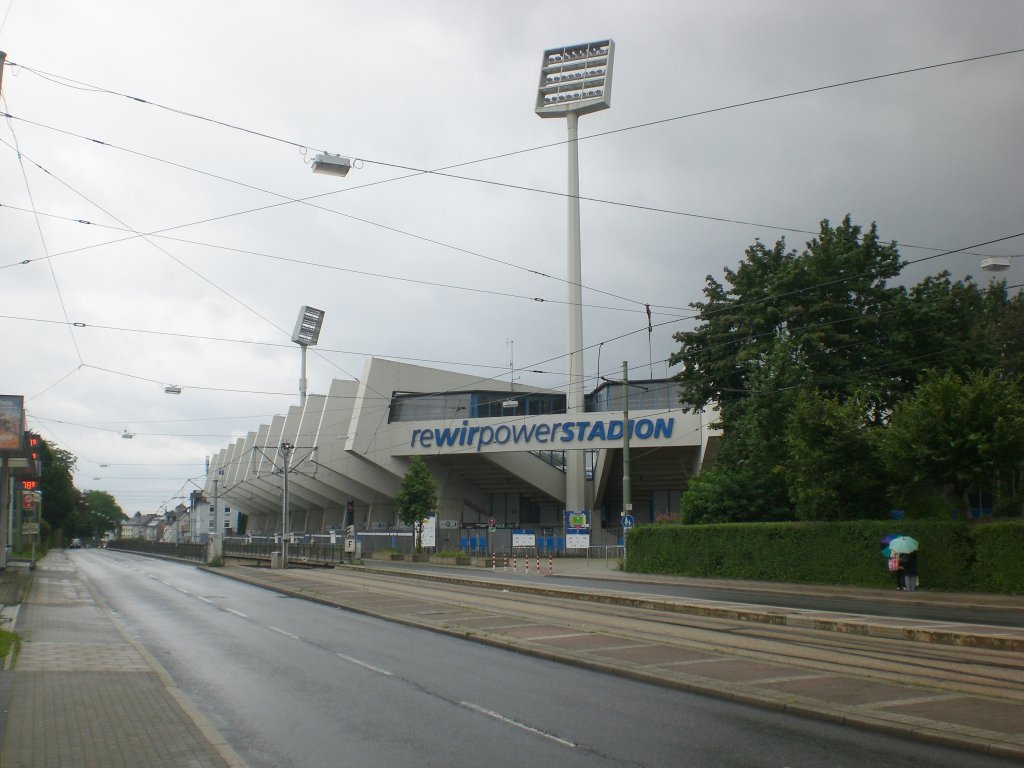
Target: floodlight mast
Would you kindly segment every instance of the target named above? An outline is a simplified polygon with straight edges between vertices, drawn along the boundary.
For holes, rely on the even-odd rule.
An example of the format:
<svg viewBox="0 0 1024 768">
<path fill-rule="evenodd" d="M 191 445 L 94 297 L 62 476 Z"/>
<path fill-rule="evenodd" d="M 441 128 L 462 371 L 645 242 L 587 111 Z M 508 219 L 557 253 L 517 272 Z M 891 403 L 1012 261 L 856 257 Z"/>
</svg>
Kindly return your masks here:
<svg viewBox="0 0 1024 768">
<path fill-rule="evenodd" d="M 544 50 L 535 110 L 541 118 L 566 118 L 568 135 L 567 284 L 567 340 L 569 363 L 566 412 L 570 415 L 582 415 L 584 406 L 584 385 L 579 183 L 577 128 L 579 115 L 610 108 L 610 103 L 614 42 L 610 39 Z M 566 511 L 581 511 L 585 510 L 585 457 L 583 451 L 567 450 L 566 455 Z"/>
<path fill-rule="evenodd" d="M 306 362 L 307 346 L 316 346 L 322 326 L 325 311 L 308 306 L 302 306 L 291 338 L 294 343 L 299 345 L 301 349 L 301 367 L 299 384 L 300 398 L 300 405 L 305 406 L 307 389 L 306 368 Z"/>
</svg>

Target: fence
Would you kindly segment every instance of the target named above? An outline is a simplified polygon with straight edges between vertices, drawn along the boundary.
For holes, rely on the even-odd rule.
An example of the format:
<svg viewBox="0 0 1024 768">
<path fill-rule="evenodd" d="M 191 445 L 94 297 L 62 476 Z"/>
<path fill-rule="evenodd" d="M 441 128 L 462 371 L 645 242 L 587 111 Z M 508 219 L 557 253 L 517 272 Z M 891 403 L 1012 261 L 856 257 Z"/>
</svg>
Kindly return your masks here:
<svg viewBox="0 0 1024 768">
<path fill-rule="evenodd" d="M 107 548 L 133 552 L 139 552 L 195 561 L 200 562 L 206 562 L 207 554 L 207 545 L 185 542 L 174 543 L 154 542 L 142 539 L 122 539 L 107 541 Z"/>
<path fill-rule="evenodd" d="M 564 536 L 535 536 L 535 547 L 513 547 L 511 529 L 484 530 L 480 529 L 465 529 L 460 532 L 458 549 L 462 552 L 476 557 L 490 557 L 494 554 L 523 557 L 573 557 L 591 560 L 617 560 L 623 557 L 623 546 L 594 546 L 584 549 L 566 549 Z M 331 544 L 329 535 L 294 536 L 288 546 L 289 560 L 325 563 L 340 563 L 347 560 L 343 537 L 335 536 L 336 543 Z M 152 542 L 141 538 L 109 541 L 108 546 L 113 549 L 155 554 L 200 562 L 206 562 L 207 545 L 186 542 L 174 543 Z M 390 552 L 400 554 L 412 554 L 414 550 L 414 534 L 407 530 L 389 530 L 385 531 L 361 531 L 356 534 L 363 555 L 370 555 L 376 552 Z M 272 553 L 281 551 L 280 536 L 235 536 L 223 538 L 223 554 L 265 558 L 269 560 Z M 433 549 L 454 548 L 446 540 L 442 546 Z"/>
</svg>

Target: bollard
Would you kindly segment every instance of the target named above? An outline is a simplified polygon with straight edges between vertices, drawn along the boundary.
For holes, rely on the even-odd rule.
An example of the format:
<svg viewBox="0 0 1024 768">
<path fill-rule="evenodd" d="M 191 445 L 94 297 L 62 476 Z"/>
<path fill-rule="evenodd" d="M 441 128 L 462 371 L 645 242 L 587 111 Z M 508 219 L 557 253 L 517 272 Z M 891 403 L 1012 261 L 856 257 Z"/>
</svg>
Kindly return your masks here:
<svg viewBox="0 0 1024 768">
<path fill-rule="evenodd" d="M 492 552 L 492 570 L 496 570 L 497 557 L 496 552 Z"/>
<path fill-rule="evenodd" d="M 508 566 L 509 564 L 508 559 L 508 555 L 506 552 L 504 555 L 504 571 L 508 573 Z"/>
<path fill-rule="evenodd" d="M 549 569 L 548 571 L 549 575 L 553 575 L 553 557 L 551 553 L 549 551 Z"/>
</svg>

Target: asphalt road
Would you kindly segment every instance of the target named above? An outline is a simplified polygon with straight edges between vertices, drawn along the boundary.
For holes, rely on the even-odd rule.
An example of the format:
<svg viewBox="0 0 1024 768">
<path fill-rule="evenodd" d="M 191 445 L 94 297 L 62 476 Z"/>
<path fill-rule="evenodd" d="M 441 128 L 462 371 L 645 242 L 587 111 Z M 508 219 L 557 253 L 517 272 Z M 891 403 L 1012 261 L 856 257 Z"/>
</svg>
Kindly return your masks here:
<svg viewBox="0 0 1024 768">
<path fill-rule="evenodd" d="M 480 766 L 580 766 L 836 768 L 901 764 L 966 768 L 1006 768 L 1010 762 L 785 715 L 587 671 L 285 597 L 207 574 L 187 565 L 87 549 L 74 554 L 78 567 L 135 636 L 153 653 L 182 690 L 251 766 Z"/>
</svg>

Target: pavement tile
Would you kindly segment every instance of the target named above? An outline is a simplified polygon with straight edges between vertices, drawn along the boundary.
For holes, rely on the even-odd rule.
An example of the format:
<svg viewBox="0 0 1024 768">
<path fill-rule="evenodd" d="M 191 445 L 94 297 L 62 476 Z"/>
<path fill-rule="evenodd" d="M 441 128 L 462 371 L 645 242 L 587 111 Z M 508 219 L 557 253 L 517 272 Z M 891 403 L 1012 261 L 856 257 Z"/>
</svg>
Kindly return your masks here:
<svg viewBox="0 0 1024 768">
<path fill-rule="evenodd" d="M 8 768 L 85 768 L 89 766 L 155 768 L 183 768 L 195 766 L 226 766 L 225 762 L 199 734 L 194 724 L 169 697 L 163 684 L 155 673 L 67 672 L 36 672 L 16 671 L 3 749 L 3 767 Z"/>
<path fill-rule="evenodd" d="M 641 645 L 615 651 L 611 658 L 617 661 L 623 661 L 641 665 L 661 665 L 714 659 L 714 655 L 667 645 Z"/>
<path fill-rule="evenodd" d="M 932 701 L 901 704 L 896 703 L 883 705 L 889 711 L 936 721 L 969 727 L 995 731 L 1006 734 L 1024 736 L 1024 705 L 963 696 L 938 701 Z"/>
<path fill-rule="evenodd" d="M 730 658 L 723 658 L 716 661 L 698 662 L 687 665 L 686 670 L 688 674 L 698 675 L 725 682 L 744 683 L 783 677 L 791 677 L 799 673 L 800 668 L 766 663 L 742 659 Z"/>
<path fill-rule="evenodd" d="M 620 637 L 587 633 L 574 635 L 567 637 L 560 637 L 548 638 L 541 641 L 543 645 L 560 648 L 582 651 L 595 651 L 602 648 L 619 647 L 629 642 Z"/>
<path fill-rule="evenodd" d="M 897 702 L 901 700 L 917 699 L 932 692 L 924 689 L 847 676 L 823 676 L 816 674 L 806 678 L 779 682 L 765 683 L 764 687 L 784 692 L 844 705 L 861 705 L 882 702 Z"/>
<path fill-rule="evenodd" d="M 584 637 L 586 634 L 557 625 L 532 624 L 523 626 L 502 629 L 501 634 L 523 639 L 537 639 L 541 638 L 552 639 L 561 639 L 565 637 Z"/>
</svg>

